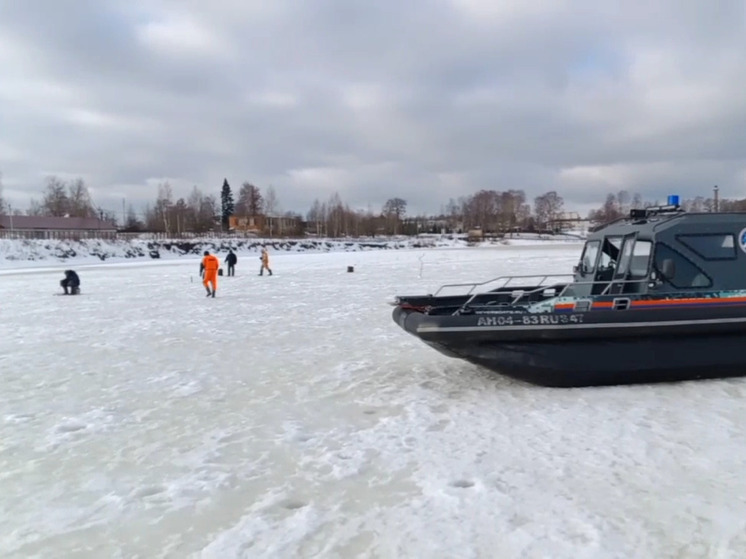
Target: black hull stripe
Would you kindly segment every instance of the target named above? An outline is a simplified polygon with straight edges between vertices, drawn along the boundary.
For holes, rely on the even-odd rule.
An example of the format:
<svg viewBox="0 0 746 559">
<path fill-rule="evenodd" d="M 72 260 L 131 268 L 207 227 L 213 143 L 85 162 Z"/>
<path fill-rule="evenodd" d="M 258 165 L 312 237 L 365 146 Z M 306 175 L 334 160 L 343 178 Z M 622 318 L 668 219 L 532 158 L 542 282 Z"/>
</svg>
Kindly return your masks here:
<svg viewBox="0 0 746 559">
<path fill-rule="evenodd" d="M 571 329 L 575 330 L 607 328 L 639 328 L 669 326 L 690 326 L 705 325 L 746 323 L 746 317 L 736 318 L 694 320 L 656 321 L 623 323 L 619 322 L 611 323 L 586 323 L 582 324 L 542 325 L 492 326 L 456 326 L 452 327 L 444 326 L 425 326 L 421 325 L 416 328 L 417 333 L 460 332 L 510 331 L 522 331 L 533 330 L 537 331 L 548 330 L 566 330 Z"/>
</svg>

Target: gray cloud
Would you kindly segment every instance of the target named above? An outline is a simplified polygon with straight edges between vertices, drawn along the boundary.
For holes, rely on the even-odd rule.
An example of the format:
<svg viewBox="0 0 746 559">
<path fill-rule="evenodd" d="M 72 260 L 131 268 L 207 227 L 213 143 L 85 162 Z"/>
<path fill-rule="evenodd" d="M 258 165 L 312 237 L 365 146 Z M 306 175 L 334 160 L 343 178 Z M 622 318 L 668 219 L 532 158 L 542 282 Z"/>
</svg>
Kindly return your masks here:
<svg viewBox="0 0 746 559">
<path fill-rule="evenodd" d="M 46 173 L 85 177 L 100 205 L 117 210 L 123 197 L 136 204 L 153 200 L 159 180 L 170 179 L 178 195 L 186 195 L 193 184 L 216 194 L 226 176 L 236 190 L 245 179 L 263 188 L 274 185 L 283 208 L 305 212 L 313 201 L 336 192 L 351 206 L 379 208 L 392 195 L 408 199 L 411 212 L 435 212 L 449 200 L 484 188 L 525 190 L 530 198 L 553 188 L 564 196 L 568 207 L 584 210 L 602 201 L 608 190 L 640 191 L 646 199 L 661 199 L 673 192 L 686 196 L 708 193 L 718 183 L 724 196 L 746 196 L 746 58 L 745 8 L 739 0 L 708 5 L 691 0 L 645 3 L 545 2 L 474 0 L 379 2 L 339 0 L 252 2 L 245 0 L 155 0 L 133 3 L 111 0 L 76 2 L 31 0 L 4 4 L 0 27 L 0 158 L 6 195 L 18 206 L 39 195 Z"/>
</svg>

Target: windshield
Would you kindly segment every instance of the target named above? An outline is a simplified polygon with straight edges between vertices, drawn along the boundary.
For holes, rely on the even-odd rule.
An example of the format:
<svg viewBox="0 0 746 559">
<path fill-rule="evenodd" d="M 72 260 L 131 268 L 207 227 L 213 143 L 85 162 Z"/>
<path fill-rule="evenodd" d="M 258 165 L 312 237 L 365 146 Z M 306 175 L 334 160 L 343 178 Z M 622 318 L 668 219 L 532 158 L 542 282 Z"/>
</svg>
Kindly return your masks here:
<svg viewBox="0 0 746 559">
<path fill-rule="evenodd" d="M 581 273 L 589 273 L 594 271 L 597 257 L 600 245 L 600 241 L 589 241 L 585 246 L 581 259 Z"/>
</svg>

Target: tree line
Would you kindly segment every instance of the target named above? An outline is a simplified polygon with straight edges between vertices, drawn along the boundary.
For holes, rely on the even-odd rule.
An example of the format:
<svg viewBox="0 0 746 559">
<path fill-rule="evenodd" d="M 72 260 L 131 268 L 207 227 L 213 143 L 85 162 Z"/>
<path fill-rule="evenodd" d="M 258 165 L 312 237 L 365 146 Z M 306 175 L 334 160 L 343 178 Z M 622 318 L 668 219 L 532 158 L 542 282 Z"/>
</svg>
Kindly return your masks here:
<svg viewBox="0 0 746 559">
<path fill-rule="evenodd" d="M 259 188 L 249 182 L 244 182 L 241 186 L 236 200 L 226 178 L 220 192 L 220 198 L 212 194 L 205 194 L 197 186 L 193 187 L 188 197 L 175 199 L 171 185 L 167 182 L 159 183 L 156 199 L 153 204 L 146 204 L 141 220 L 132 207 L 129 207 L 123 230 L 131 232 L 147 231 L 171 234 L 180 234 L 185 232 L 204 233 L 220 230 L 228 231 L 230 216 L 278 215 L 280 211 L 276 193 L 271 185 L 263 195 Z M 292 212 L 286 212 L 285 216 L 293 216 Z"/>
<path fill-rule="evenodd" d="M 651 206 L 665 205 L 667 201 L 653 200 L 645 201 L 639 193 L 631 193 L 625 189 L 615 193 L 608 193 L 603 204 L 599 207 L 590 211 L 588 217 L 590 221 L 599 224 L 606 223 L 627 215 L 631 209 L 640 209 Z M 739 212 L 746 211 L 746 199 L 716 199 L 712 197 L 697 196 L 693 198 L 684 199 L 680 201 L 680 205 L 686 212 L 711 212 L 715 211 L 726 212 Z"/>
<path fill-rule="evenodd" d="M 32 198 L 26 214 L 34 216 L 75 217 L 87 218 L 96 217 L 103 219 L 111 218 L 108 212 L 94 205 L 88 186 L 81 178 L 65 181 L 55 176 L 51 176 L 47 178 L 41 201 Z"/>
<path fill-rule="evenodd" d="M 164 182 L 158 186 L 158 193 L 154 204 L 147 204 L 141 220 L 130 206 L 122 230 L 132 232 L 143 231 L 164 232 L 168 234 L 179 234 L 184 232 L 203 233 L 219 230 L 228 231 L 230 217 L 266 216 L 290 218 L 297 227 L 282 232 L 287 235 L 301 235 L 305 233 L 334 237 L 384 234 L 399 234 L 406 209 L 406 201 L 397 197 L 387 201 L 380 212 L 375 212 L 370 207 L 367 211 L 353 210 L 335 193 L 326 201 L 315 200 L 306 216 L 290 211 L 282 210 L 275 188 L 271 185 L 264 191 L 249 181 L 242 182 L 236 197 L 228 181 L 224 179 L 219 198 L 211 194 L 204 194 L 196 185 L 187 198 L 174 199 L 171 186 Z"/>
<path fill-rule="evenodd" d="M 557 191 L 548 191 L 530 200 L 523 190 L 515 189 L 504 191 L 482 189 L 472 194 L 449 200 L 437 215 L 407 215 L 407 201 L 398 197 L 390 198 L 380 208 L 352 209 L 336 192 L 325 200 L 315 199 L 305 216 L 291 211 L 283 212 L 275 189 L 271 185 L 263 191 L 248 180 L 242 183 L 235 198 L 228 180 L 224 180 L 218 196 L 205 193 L 195 185 L 188 196 L 176 198 L 168 181 L 158 184 L 155 201 L 145 205 L 144 211 L 138 213 L 131 204 L 120 213 L 96 206 L 85 182 L 80 178 L 65 181 L 55 176 L 46 178 L 46 184 L 40 200 L 32 199 L 26 215 L 50 216 L 95 217 L 117 224 L 121 230 L 135 232 L 146 231 L 178 234 L 189 232 L 197 234 L 229 229 L 230 216 L 267 216 L 291 218 L 298 226 L 296 230 L 283 232 L 292 235 L 309 234 L 327 237 L 388 235 L 449 232 L 464 232 L 475 229 L 496 233 L 512 231 L 557 231 L 572 225 L 565 217 L 564 201 Z M 589 212 L 586 219 L 592 224 L 605 223 L 628 214 L 631 209 L 661 204 L 658 200 L 645 201 L 640 194 L 623 190 L 607 194 L 603 204 Z M 699 196 L 680 201 L 686 211 L 701 212 L 718 211 L 746 211 L 746 200 L 720 199 Z M 2 195 L 2 178 L 0 174 L 0 214 L 11 210 Z"/>
</svg>

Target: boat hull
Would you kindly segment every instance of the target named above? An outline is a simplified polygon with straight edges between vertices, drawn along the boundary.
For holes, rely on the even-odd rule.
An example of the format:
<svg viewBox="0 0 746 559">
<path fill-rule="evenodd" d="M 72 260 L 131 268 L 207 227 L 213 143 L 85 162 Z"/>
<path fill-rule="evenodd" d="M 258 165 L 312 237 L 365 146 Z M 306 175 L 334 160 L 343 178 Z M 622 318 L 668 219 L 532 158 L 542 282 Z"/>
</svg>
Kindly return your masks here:
<svg viewBox="0 0 746 559">
<path fill-rule="evenodd" d="M 462 359 L 514 378 L 543 386 L 570 387 L 666 382 L 746 375 L 746 308 L 726 308 L 708 312 L 707 318 L 690 309 L 677 309 L 664 313 L 648 311 L 597 312 L 566 316 L 554 315 L 544 317 L 525 313 L 470 316 L 432 316 L 398 307 L 393 310 L 393 320 L 405 330 L 445 355 Z"/>
</svg>

